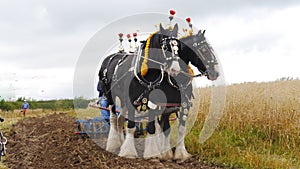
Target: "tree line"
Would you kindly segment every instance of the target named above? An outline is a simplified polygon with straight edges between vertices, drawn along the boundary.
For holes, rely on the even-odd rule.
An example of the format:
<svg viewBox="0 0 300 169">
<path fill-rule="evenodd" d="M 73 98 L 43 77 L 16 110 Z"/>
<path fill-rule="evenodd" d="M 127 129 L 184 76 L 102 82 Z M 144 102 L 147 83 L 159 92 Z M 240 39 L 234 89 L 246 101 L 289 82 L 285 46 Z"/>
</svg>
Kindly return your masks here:
<svg viewBox="0 0 300 169">
<path fill-rule="evenodd" d="M 88 105 L 91 100 L 85 99 L 82 97 L 77 97 L 79 98 L 71 99 L 51 100 L 45 100 L 47 101 L 39 100 L 41 101 L 33 100 L 27 100 L 27 101 L 30 105 L 30 109 L 40 109 L 59 110 L 67 110 L 77 108 L 87 108 Z M 3 111 L 11 111 L 17 109 L 21 109 L 21 108 L 23 101 L 26 98 L 19 98 L 15 101 L 5 101 L 4 99 L 0 100 L 0 109 Z"/>
</svg>

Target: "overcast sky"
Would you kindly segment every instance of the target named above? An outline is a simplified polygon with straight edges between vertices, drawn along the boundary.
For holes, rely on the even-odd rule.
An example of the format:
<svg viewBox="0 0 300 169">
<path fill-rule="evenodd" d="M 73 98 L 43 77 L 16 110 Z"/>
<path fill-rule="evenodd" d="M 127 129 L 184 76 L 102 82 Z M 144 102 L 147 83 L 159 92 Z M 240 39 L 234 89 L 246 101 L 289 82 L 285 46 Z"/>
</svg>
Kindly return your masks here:
<svg viewBox="0 0 300 169">
<path fill-rule="evenodd" d="M 14 0 L 0 0 L 0 92 L 1 98 L 31 97 L 36 99 L 73 98 L 73 80 L 77 62 L 82 51 L 91 38 L 108 25 L 123 17 L 148 12 L 155 12 L 168 14 L 169 9 L 176 9 L 176 16 L 182 18 L 191 17 L 193 25 L 198 28 L 207 30 L 206 36 L 215 50 L 223 67 L 226 83 L 236 83 L 252 81 L 272 81 L 282 77 L 290 76 L 295 78 L 300 77 L 299 65 L 300 61 L 299 57 L 300 51 L 299 45 L 300 33 L 300 26 L 299 22 L 300 14 L 300 0 L 267 0 L 263 1 L 259 0 L 212 0 L 208 1 L 200 0 L 187 1 L 177 0 L 153 0 L 149 1 L 135 0 L 120 1 L 112 0 L 108 1 L 58 0 L 45 1 L 37 0 L 18 1 Z M 181 29 L 187 25 L 180 25 Z M 158 24 L 154 22 L 149 24 L 153 25 Z M 155 31 L 155 27 L 149 29 Z M 98 70 L 92 75 L 96 75 Z"/>
</svg>

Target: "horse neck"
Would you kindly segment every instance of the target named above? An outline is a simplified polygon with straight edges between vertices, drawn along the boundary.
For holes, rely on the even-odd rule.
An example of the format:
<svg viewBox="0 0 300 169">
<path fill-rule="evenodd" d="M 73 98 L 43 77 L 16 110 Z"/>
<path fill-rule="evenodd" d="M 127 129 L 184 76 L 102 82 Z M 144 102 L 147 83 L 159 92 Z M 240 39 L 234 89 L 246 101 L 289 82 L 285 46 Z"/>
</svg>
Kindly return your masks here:
<svg viewBox="0 0 300 169">
<path fill-rule="evenodd" d="M 148 59 L 148 64 L 153 66 L 156 67 L 158 66 L 157 63 L 153 63 L 152 61 L 149 61 L 149 59 L 159 62 L 164 62 L 164 57 L 161 49 L 160 42 L 161 38 L 162 35 L 155 33 L 156 34 L 151 34 L 149 38 L 151 39 L 146 41 L 145 47 L 143 51 L 143 53 L 145 57 L 145 59 Z"/>
<path fill-rule="evenodd" d="M 206 67 L 202 60 L 200 58 L 196 49 L 192 49 L 193 47 L 193 42 L 194 44 L 193 37 L 195 35 L 185 38 L 181 39 L 182 45 L 183 45 L 182 50 L 181 57 L 183 61 L 187 64 L 190 62 L 191 62 L 191 64 L 195 66 L 200 71 L 204 72 L 206 71 Z"/>
</svg>

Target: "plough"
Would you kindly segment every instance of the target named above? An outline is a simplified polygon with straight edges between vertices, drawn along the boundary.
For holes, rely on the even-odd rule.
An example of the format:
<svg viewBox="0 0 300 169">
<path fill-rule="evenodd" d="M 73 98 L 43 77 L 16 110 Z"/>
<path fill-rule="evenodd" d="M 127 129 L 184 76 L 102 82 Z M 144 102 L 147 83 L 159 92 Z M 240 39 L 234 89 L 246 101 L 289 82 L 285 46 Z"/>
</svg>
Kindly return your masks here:
<svg viewBox="0 0 300 169">
<path fill-rule="evenodd" d="M 77 119 L 75 122 L 76 126 L 76 130 L 75 134 L 85 134 L 89 135 L 96 134 L 107 134 L 109 130 L 109 125 L 107 121 L 106 120 L 99 117 L 94 117 L 96 118 L 88 119 Z"/>
<path fill-rule="evenodd" d="M 75 122 L 76 129 L 75 134 L 82 135 L 80 134 L 88 135 L 103 134 L 107 134 L 109 131 L 109 123 L 104 118 L 98 117 L 93 117 L 95 118 L 87 119 L 77 119 Z M 89 104 L 89 107 L 97 108 L 98 109 L 110 111 L 110 109 L 99 106 L 93 104 Z M 117 112 L 119 112 L 118 110 Z"/>
<path fill-rule="evenodd" d="M 76 129 L 75 134 L 81 135 L 85 135 L 94 136 L 102 134 L 108 134 L 110 126 L 108 120 L 107 122 L 104 118 L 98 117 L 93 117 L 95 118 L 87 119 L 77 119 L 75 122 Z M 148 113 L 139 113 L 138 115 L 137 113 L 135 118 L 136 118 L 135 122 L 137 123 L 137 130 L 140 134 L 139 135 L 143 133 L 144 129 L 145 131 L 147 129 L 143 127 L 142 123 L 148 121 Z M 110 111 L 110 109 L 109 108 L 105 108 L 97 105 L 91 104 L 89 104 L 89 107 L 96 108 L 101 110 L 105 110 Z M 176 107 L 174 108 L 169 108 L 170 113 L 171 112 L 177 111 L 180 109 Z M 178 118 L 174 117 L 170 117 L 169 121 L 174 121 Z M 120 116 L 120 111 L 117 109 L 116 108 L 116 114 L 117 112 Z M 125 119 L 127 119 L 127 115 L 125 115 Z"/>
</svg>

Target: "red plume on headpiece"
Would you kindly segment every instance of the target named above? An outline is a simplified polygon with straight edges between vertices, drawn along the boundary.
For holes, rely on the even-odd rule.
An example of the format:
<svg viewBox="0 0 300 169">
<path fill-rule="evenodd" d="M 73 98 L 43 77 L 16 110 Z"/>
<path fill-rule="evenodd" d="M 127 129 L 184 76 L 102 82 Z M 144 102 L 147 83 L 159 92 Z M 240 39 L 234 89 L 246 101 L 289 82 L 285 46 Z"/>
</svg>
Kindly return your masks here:
<svg viewBox="0 0 300 169">
<path fill-rule="evenodd" d="M 171 15 L 175 15 L 176 13 L 176 11 L 175 10 L 171 10 L 169 11 Z"/>
<path fill-rule="evenodd" d="M 188 23 L 190 28 L 192 29 L 192 27 L 191 18 L 187 17 L 189 18 L 186 18 L 186 20 Z"/>
<path fill-rule="evenodd" d="M 127 38 L 130 38 L 132 36 L 129 34 L 127 34 Z"/>
<path fill-rule="evenodd" d="M 123 33 L 120 33 L 118 34 L 121 39 L 123 37 Z"/>
<path fill-rule="evenodd" d="M 136 31 L 135 33 L 134 31 L 133 36 L 136 37 L 137 35 Z"/>
<path fill-rule="evenodd" d="M 189 24 L 191 22 L 191 18 L 186 18 L 186 20 Z"/>
<path fill-rule="evenodd" d="M 169 12 L 170 14 L 169 19 L 171 24 L 171 20 L 172 21 L 174 16 L 176 13 L 176 11 L 174 10 L 170 10 Z"/>
</svg>

